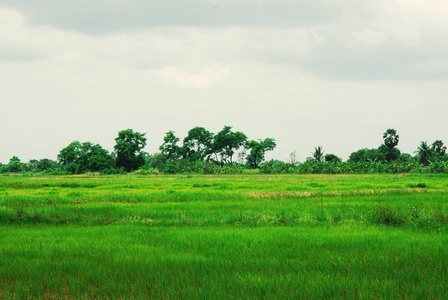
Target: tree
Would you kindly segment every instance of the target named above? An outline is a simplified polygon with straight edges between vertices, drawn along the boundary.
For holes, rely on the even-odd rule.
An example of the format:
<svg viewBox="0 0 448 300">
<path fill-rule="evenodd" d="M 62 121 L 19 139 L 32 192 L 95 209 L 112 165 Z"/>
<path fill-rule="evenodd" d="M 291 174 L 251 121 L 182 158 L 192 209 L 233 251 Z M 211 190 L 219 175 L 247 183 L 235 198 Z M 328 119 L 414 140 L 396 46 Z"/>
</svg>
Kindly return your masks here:
<svg viewBox="0 0 448 300">
<path fill-rule="evenodd" d="M 337 156 L 333 154 L 328 154 L 323 158 L 325 158 L 325 162 L 331 162 L 338 163 L 342 162 L 342 159 Z"/>
<path fill-rule="evenodd" d="M 213 133 L 209 132 L 209 131 L 202 127 L 195 127 L 189 131 L 187 135 L 183 141 L 183 150 L 185 158 L 186 158 L 192 161 L 202 161 L 207 158 L 207 154 L 209 154 L 211 150 L 213 141 Z"/>
<path fill-rule="evenodd" d="M 385 146 L 381 145 L 378 150 L 386 156 L 386 161 L 390 162 L 399 158 L 400 154 L 399 150 L 395 148 L 398 144 L 399 140 L 399 136 L 396 131 L 395 129 L 387 129 L 383 136 L 384 141 L 384 145 Z"/>
<path fill-rule="evenodd" d="M 377 149 L 372 149 L 364 148 L 350 154 L 348 161 L 349 162 L 368 162 L 375 161 L 379 162 L 382 161 L 386 161 L 386 156 Z"/>
<path fill-rule="evenodd" d="M 322 146 L 317 146 L 319 147 L 315 147 L 315 150 L 313 154 L 313 158 L 318 162 L 322 162 L 323 161 L 323 157 L 324 153 L 323 148 Z"/>
<path fill-rule="evenodd" d="M 31 159 L 28 163 L 22 163 L 22 171 L 25 172 L 36 172 L 38 171 L 37 166 L 38 160 L 34 159 Z"/>
<path fill-rule="evenodd" d="M 405 163 L 413 163 L 415 160 L 410 154 L 406 153 L 401 153 L 399 159 L 400 162 Z"/>
<path fill-rule="evenodd" d="M 108 151 L 103 148 L 98 144 L 92 144 L 88 142 L 83 144 L 83 159 L 87 170 L 90 171 L 95 172 L 110 168 L 113 164 L 113 160 L 111 156 Z"/>
<path fill-rule="evenodd" d="M 68 146 L 61 150 L 58 156 L 58 160 L 63 167 L 68 171 L 74 173 L 83 173 L 88 171 L 97 172 L 111 167 L 113 162 L 112 158 L 108 151 L 98 144 L 93 144 L 90 142 L 86 142 L 82 143 L 78 141 L 74 141 L 68 145 Z M 46 168 L 47 161 L 41 163 L 41 168 Z"/>
<path fill-rule="evenodd" d="M 428 166 L 433 158 L 433 152 L 425 140 L 425 142 L 422 141 L 420 145 L 415 153 L 417 153 L 418 162 L 426 166 Z"/>
<path fill-rule="evenodd" d="M 441 140 L 437 140 L 432 144 L 431 149 L 437 156 L 444 156 L 446 153 L 446 147 Z"/>
<path fill-rule="evenodd" d="M 212 146 L 210 149 L 209 155 L 214 154 L 217 161 L 219 154 L 221 165 L 225 164 L 229 162 L 232 163 L 233 161 L 233 154 L 241 147 L 246 143 L 247 139 L 246 135 L 241 132 L 232 132 L 230 126 L 224 126 L 224 128 L 214 136 Z"/>
<path fill-rule="evenodd" d="M 395 129 L 387 129 L 385 133 L 383 135 L 384 143 L 389 150 L 391 150 L 398 145 L 399 140 L 399 136 L 396 131 Z"/>
<path fill-rule="evenodd" d="M 272 151 L 276 146 L 276 143 L 274 139 L 270 138 L 266 138 L 265 140 L 253 141 L 253 140 L 247 143 L 247 145 L 250 150 L 250 152 L 247 158 L 246 164 L 251 167 L 254 168 L 258 168 L 259 164 L 264 161 L 265 157 L 265 153 L 268 151 Z"/>
<path fill-rule="evenodd" d="M 142 150 L 146 145 L 145 133 L 135 132 L 131 129 L 119 131 L 117 139 L 115 137 L 116 144 L 114 148 L 116 156 L 116 160 L 115 163 L 117 168 L 122 168 L 128 172 L 137 169 L 141 166 L 145 164 L 145 154 Z"/>
<path fill-rule="evenodd" d="M 179 138 L 175 136 L 173 131 L 168 131 L 170 132 L 167 132 L 164 138 L 164 142 L 159 148 L 162 154 L 166 155 L 167 159 L 172 160 L 177 160 L 181 158 L 181 154 L 182 150 L 177 144 L 177 143 L 180 139 Z"/>
<path fill-rule="evenodd" d="M 9 172 L 17 173 L 22 171 L 22 165 L 23 165 L 18 157 L 14 156 L 10 159 L 10 160 L 7 166 L 6 171 Z"/>
<path fill-rule="evenodd" d="M 148 157 L 148 159 L 149 167 L 153 168 L 157 168 L 164 167 L 163 166 L 168 159 L 166 155 L 161 153 L 155 153 Z"/>
<path fill-rule="evenodd" d="M 39 160 L 36 164 L 37 170 L 41 172 L 46 171 L 50 171 L 56 169 L 58 166 L 57 162 L 54 161 L 46 158 Z M 31 161 L 30 162 L 31 164 Z"/>
<path fill-rule="evenodd" d="M 75 164 L 78 165 L 79 163 L 79 159 L 81 156 L 82 149 L 82 144 L 78 141 L 74 141 L 71 143 L 66 147 L 61 150 L 57 157 L 59 162 L 63 166 L 67 166 L 71 164 Z"/>
<path fill-rule="evenodd" d="M 395 148 L 390 149 L 384 144 L 382 144 L 378 149 L 378 161 L 385 161 L 390 162 L 399 159 L 401 153 L 399 149 Z"/>
</svg>

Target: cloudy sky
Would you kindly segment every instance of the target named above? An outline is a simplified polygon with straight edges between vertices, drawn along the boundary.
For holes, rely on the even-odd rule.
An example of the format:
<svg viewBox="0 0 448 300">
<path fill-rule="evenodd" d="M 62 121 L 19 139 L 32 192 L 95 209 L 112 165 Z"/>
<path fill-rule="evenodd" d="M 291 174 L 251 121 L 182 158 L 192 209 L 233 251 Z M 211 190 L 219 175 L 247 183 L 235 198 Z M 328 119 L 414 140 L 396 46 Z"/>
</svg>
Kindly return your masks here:
<svg viewBox="0 0 448 300">
<path fill-rule="evenodd" d="M 97 143 L 112 151 L 118 131 L 129 128 L 147 133 L 148 142 L 147 151 L 153 154 L 161 144 L 165 132 L 172 130 L 182 139 L 192 127 L 201 126 L 215 133 L 228 125 L 254 139 L 275 137 L 278 147 L 267 157 L 288 160 L 290 152 L 296 151 L 298 160 L 303 161 L 320 144 L 325 151 L 347 159 L 350 153 L 361 148 L 378 147 L 382 141 L 382 133 L 389 128 L 395 128 L 400 136 L 399 148 L 404 152 L 413 153 L 421 141 L 448 140 L 448 0 L 374 0 L 370 1 L 298 0 L 75 0 L 0 0 L 0 162 L 7 163 L 12 156 L 18 156 L 24 163 L 34 158 L 55 158 L 60 150 L 75 140 Z"/>
</svg>

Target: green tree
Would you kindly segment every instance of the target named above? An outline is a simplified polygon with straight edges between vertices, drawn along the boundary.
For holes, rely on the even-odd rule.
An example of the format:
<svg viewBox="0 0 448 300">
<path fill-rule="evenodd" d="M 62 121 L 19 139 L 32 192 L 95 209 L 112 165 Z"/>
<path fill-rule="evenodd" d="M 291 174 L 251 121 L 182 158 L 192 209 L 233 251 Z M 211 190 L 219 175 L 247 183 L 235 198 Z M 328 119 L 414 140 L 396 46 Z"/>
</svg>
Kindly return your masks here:
<svg viewBox="0 0 448 300">
<path fill-rule="evenodd" d="M 410 154 L 406 153 L 401 153 L 399 159 L 400 162 L 405 163 L 411 163 L 415 162 L 415 160 Z"/>
<path fill-rule="evenodd" d="M 113 166 L 113 161 L 112 157 L 107 150 L 103 148 L 98 144 L 92 144 L 88 142 L 83 144 L 83 153 L 85 157 L 83 157 L 85 164 L 87 170 L 95 172 L 104 170 L 109 168 Z"/>
<path fill-rule="evenodd" d="M 98 144 L 93 144 L 90 142 L 86 142 L 82 143 L 78 141 L 74 141 L 68 145 L 68 146 L 61 150 L 58 156 L 58 160 L 61 165 L 66 170 L 73 173 L 83 173 L 88 171 L 97 172 L 111 167 L 113 162 L 112 158 L 108 151 L 104 149 Z M 46 168 L 50 162 L 46 161 L 42 161 L 40 168 Z"/>
<path fill-rule="evenodd" d="M 364 148 L 350 154 L 348 161 L 349 162 L 363 162 L 378 161 L 376 162 L 386 161 L 386 156 L 377 149 L 372 149 Z"/>
<path fill-rule="evenodd" d="M 440 157 L 445 156 L 446 152 L 446 147 L 441 140 L 437 140 L 432 144 L 431 149 L 436 155 Z"/>
<path fill-rule="evenodd" d="M 168 159 L 168 158 L 165 154 L 159 153 L 154 153 L 148 158 L 149 162 L 149 167 L 153 168 L 157 168 L 160 169 L 165 163 Z"/>
<path fill-rule="evenodd" d="M 313 158 L 318 162 L 322 162 L 324 157 L 324 153 L 323 148 L 322 146 L 318 146 L 317 148 L 316 146 L 313 154 Z"/>
<path fill-rule="evenodd" d="M 415 153 L 417 153 L 418 162 L 426 166 L 428 166 L 433 158 L 433 152 L 429 145 L 428 145 L 426 141 L 422 141 L 420 145 Z"/>
<path fill-rule="evenodd" d="M 385 133 L 383 134 L 384 144 L 385 147 L 381 146 L 378 150 L 386 156 L 386 161 L 390 162 L 399 158 L 400 154 L 400 151 L 396 148 L 395 148 L 398 144 L 399 140 L 399 136 L 396 131 L 395 129 L 387 129 Z"/>
<path fill-rule="evenodd" d="M 272 138 L 267 138 L 264 140 L 255 141 L 253 140 L 247 143 L 247 145 L 250 150 L 250 152 L 246 159 L 247 159 L 246 164 L 252 168 L 258 168 L 259 164 L 263 162 L 265 158 L 265 153 L 268 151 L 272 151 L 276 147 L 276 143 L 274 139 Z"/>
<path fill-rule="evenodd" d="M 127 172 L 138 169 L 141 166 L 145 164 L 145 154 L 142 150 L 146 145 L 145 133 L 135 132 L 131 129 L 119 131 L 117 139 L 115 137 L 116 144 L 114 147 L 116 158 L 115 163 L 117 168 L 122 168 Z"/>
<path fill-rule="evenodd" d="M 57 157 L 59 162 L 62 166 L 66 167 L 69 165 L 79 165 L 79 160 L 82 154 L 82 144 L 78 141 L 74 141 L 71 143 L 66 147 L 61 150 Z"/>
<path fill-rule="evenodd" d="M 187 135 L 183 141 L 183 149 L 185 158 L 186 158 L 192 161 L 202 161 L 206 159 L 211 150 L 213 141 L 213 133 L 209 132 L 209 131 L 202 127 L 195 127 L 189 131 Z"/>
<path fill-rule="evenodd" d="M 38 171 L 37 166 L 38 160 L 34 159 L 32 159 L 27 163 L 22 163 L 22 172 L 36 172 Z"/>
<path fill-rule="evenodd" d="M 342 162 L 342 159 L 337 156 L 333 154 L 328 154 L 324 156 L 325 160 L 325 162 L 331 162 L 338 163 Z"/>
<path fill-rule="evenodd" d="M 386 145 L 382 144 L 378 149 L 378 157 L 377 161 L 385 161 L 390 162 L 399 159 L 401 153 L 399 149 L 395 148 L 389 149 Z"/>
<path fill-rule="evenodd" d="M 216 161 L 218 161 L 218 155 L 220 158 L 221 165 L 233 162 L 233 156 L 236 151 L 246 143 L 247 139 L 246 135 L 243 133 L 238 131 L 233 133 L 230 126 L 224 126 L 224 128 L 214 136 L 212 146 L 209 153 L 215 155 Z"/>
<path fill-rule="evenodd" d="M 15 173 L 22 172 L 22 169 L 23 165 L 18 157 L 14 156 L 10 159 L 10 160 L 6 168 L 6 171 L 9 172 Z"/>
<path fill-rule="evenodd" d="M 173 131 L 168 131 L 170 132 L 167 132 L 164 138 L 164 142 L 159 148 L 162 154 L 166 155 L 167 159 L 175 161 L 175 160 L 179 160 L 181 157 L 182 152 L 182 148 L 177 145 L 177 143 L 180 139 L 179 138 L 175 136 Z"/>
<path fill-rule="evenodd" d="M 383 134 L 384 144 L 391 150 L 398 145 L 399 140 L 399 136 L 396 131 L 395 129 L 387 129 L 385 133 Z"/>
<path fill-rule="evenodd" d="M 46 158 L 39 160 L 36 164 L 37 169 L 39 172 L 50 171 L 54 170 L 58 168 L 58 166 L 57 162 L 54 161 Z"/>
</svg>

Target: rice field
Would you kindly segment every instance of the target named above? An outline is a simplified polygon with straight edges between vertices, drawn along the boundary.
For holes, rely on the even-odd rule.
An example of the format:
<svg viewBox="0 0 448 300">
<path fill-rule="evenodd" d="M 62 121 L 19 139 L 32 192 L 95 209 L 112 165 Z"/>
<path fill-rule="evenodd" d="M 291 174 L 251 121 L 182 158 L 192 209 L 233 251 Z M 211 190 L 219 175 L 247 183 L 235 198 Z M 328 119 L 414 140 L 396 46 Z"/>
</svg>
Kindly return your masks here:
<svg viewBox="0 0 448 300">
<path fill-rule="evenodd" d="M 447 298 L 448 260 L 448 176 L 424 174 L 351 175 L 201 175 L 101 176 L 97 174 L 70 176 L 50 176 L 0 175 L 0 299 L 52 299 L 93 298 L 98 299 L 187 298 L 219 299 L 238 298 L 353 298 L 394 299 Z"/>
</svg>

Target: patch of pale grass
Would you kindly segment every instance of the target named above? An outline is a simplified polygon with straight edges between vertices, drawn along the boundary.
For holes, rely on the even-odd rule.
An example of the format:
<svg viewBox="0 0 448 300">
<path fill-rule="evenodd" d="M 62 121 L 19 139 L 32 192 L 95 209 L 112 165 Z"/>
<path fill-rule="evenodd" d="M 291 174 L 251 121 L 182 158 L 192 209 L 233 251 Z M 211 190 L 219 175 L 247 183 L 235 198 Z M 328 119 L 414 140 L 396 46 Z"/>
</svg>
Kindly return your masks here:
<svg viewBox="0 0 448 300">
<path fill-rule="evenodd" d="M 376 189 L 345 191 L 330 191 L 326 192 L 306 191 L 302 192 L 290 191 L 268 192 L 251 192 L 247 194 L 249 198 L 262 199 L 267 199 L 290 198 L 309 198 L 323 196 L 328 197 L 353 196 L 377 195 L 400 194 L 405 194 L 428 193 L 437 193 L 444 192 L 448 191 L 448 189 L 435 189 L 413 188 L 398 189 L 396 188 L 391 188 L 389 189 Z"/>
</svg>

